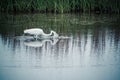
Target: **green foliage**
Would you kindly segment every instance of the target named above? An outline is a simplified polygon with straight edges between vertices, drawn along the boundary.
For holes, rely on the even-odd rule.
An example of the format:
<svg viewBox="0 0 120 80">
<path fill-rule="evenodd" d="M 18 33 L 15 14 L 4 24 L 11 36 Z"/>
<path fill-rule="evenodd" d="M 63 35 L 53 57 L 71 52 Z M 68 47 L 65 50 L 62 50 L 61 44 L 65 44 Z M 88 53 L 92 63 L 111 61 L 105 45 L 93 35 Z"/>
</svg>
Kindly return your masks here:
<svg viewBox="0 0 120 80">
<path fill-rule="evenodd" d="M 62 13 L 67 12 L 82 12 L 80 11 L 87 12 L 95 11 L 100 12 L 109 12 L 107 13 L 111 12 L 109 13 L 113 12 L 118 13 L 120 12 L 120 1 L 118 0 L 1 0 L 0 3 L 0 11 L 11 12 L 9 11 L 14 12 L 12 11 L 16 12 L 14 11 L 18 12 L 17 11 L 23 12 L 21 11 L 25 12 L 23 11 L 28 12 L 28 11 L 30 12 L 34 11 L 47 12 Z"/>
</svg>

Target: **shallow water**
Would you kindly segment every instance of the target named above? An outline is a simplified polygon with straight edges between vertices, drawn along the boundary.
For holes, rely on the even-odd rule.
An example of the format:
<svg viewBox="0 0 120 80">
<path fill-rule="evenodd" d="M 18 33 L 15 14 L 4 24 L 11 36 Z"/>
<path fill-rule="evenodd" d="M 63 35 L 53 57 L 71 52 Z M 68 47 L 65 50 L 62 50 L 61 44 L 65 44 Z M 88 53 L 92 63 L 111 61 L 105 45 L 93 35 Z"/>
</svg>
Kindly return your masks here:
<svg viewBox="0 0 120 80">
<path fill-rule="evenodd" d="M 120 71 L 120 23 L 119 25 L 120 20 L 119 15 L 106 15 L 84 14 L 65 14 L 61 15 L 57 14 L 58 15 L 52 14 L 21 14 L 15 15 L 1 14 L 0 21 L 0 80 L 55 80 L 120 80 L 120 75 L 119 77 Z M 60 39 L 56 39 L 28 40 L 32 38 L 31 37 L 27 37 L 27 38 L 23 36 L 23 30 L 30 28 L 41 28 L 43 29 L 45 33 L 50 33 L 50 29 L 55 31 L 60 35 Z"/>
</svg>

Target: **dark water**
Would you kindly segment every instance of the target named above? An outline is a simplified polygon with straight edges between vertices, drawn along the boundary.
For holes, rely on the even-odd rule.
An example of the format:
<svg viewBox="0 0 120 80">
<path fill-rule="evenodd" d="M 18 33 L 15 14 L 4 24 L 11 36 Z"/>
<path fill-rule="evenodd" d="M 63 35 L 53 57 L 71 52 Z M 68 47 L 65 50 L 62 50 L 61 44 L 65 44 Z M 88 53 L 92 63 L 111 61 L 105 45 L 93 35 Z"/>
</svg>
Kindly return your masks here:
<svg viewBox="0 0 120 80">
<path fill-rule="evenodd" d="M 110 15 L 80 14 L 65 14 L 61 15 L 57 14 L 58 15 L 48 14 L 25 14 L 11 15 L 1 14 L 0 19 L 0 80 L 120 80 L 120 25 L 120 20 L 119 15 Z M 26 42 L 24 39 L 23 34 L 23 30 L 26 29 L 31 28 L 35 28 L 35 27 L 43 29 L 45 33 L 49 33 L 51 29 L 52 30 L 56 31 L 61 37 L 58 39 L 48 40 L 32 41 Z"/>
</svg>

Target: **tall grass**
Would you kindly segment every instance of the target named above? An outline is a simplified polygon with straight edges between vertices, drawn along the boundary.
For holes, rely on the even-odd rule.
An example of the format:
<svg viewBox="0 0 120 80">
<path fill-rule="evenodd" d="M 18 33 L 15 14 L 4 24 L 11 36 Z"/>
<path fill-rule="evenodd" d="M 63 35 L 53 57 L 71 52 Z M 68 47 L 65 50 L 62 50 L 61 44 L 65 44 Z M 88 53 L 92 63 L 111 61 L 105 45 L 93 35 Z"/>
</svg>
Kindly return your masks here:
<svg viewBox="0 0 120 80">
<path fill-rule="evenodd" d="M 0 3 L 0 11 L 11 12 L 9 11 L 14 12 L 18 12 L 18 11 L 22 12 L 20 11 L 25 12 L 31 12 L 35 11 L 44 12 L 52 12 L 57 13 L 72 12 L 90 12 L 94 11 L 101 12 L 105 12 L 112 13 L 112 12 L 116 13 L 120 13 L 120 0 L 1 0 Z"/>
</svg>

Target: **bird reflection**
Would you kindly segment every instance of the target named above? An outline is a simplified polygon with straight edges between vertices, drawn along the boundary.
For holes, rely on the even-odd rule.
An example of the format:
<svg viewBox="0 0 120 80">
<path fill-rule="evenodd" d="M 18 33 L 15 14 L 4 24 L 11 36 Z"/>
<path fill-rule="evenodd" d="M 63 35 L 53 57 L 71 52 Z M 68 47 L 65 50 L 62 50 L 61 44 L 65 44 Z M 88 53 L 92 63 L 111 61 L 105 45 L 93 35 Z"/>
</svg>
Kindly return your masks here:
<svg viewBox="0 0 120 80">
<path fill-rule="evenodd" d="M 47 42 L 48 42 L 52 45 L 55 45 L 58 41 L 58 39 L 37 39 L 39 40 L 33 39 L 26 39 L 28 40 L 24 40 L 24 45 L 30 47 L 41 47 Z"/>
</svg>

